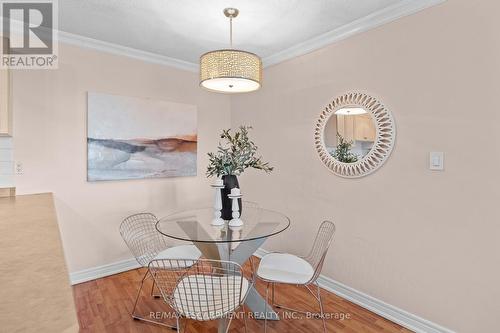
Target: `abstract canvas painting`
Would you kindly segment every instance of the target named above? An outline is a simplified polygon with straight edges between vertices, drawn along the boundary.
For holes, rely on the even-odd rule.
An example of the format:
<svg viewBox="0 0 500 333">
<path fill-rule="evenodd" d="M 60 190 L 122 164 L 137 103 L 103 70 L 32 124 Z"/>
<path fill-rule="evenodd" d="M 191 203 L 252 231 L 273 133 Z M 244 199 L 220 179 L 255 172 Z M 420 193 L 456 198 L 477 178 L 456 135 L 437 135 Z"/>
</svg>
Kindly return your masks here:
<svg viewBox="0 0 500 333">
<path fill-rule="evenodd" d="M 88 97 L 87 149 L 88 153 L 87 180 L 92 181 L 134 179 L 186 176 L 195 176 L 197 168 L 197 113 L 196 106 L 151 99 L 147 99 L 89 92 Z"/>
</svg>

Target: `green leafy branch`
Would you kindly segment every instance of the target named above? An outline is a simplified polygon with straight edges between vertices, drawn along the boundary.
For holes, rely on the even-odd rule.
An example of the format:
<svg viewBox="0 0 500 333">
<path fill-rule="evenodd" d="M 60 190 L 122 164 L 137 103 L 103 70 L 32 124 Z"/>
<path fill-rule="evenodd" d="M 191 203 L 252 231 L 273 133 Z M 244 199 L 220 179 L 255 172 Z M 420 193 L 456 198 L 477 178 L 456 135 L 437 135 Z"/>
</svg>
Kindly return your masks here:
<svg viewBox="0 0 500 333">
<path fill-rule="evenodd" d="M 347 163 L 353 163 L 358 161 L 358 156 L 350 151 L 353 144 L 353 142 L 352 141 L 348 141 L 338 133 L 337 132 L 338 144 L 334 152 L 330 154 L 334 157 L 334 158 L 340 162 Z"/>
<path fill-rule="evenodd" d="M 254 142 L 250 140 L 248 134 L 251 126 L 241 126 L 233 134 L 230 129 L 223 130 L 220 136 L 222 143 L 220 142 L 215 153 L 212 152 L 208 153 L 209 161 L 206 174 L 210 177 L 215 176 L 219 177 L 225 175 L 239 175 L 244 172 L 247 168 L 252 168 L 265 171 L 267 174 L 274 169 L 267 162 L 263 162 L 261 156 L 257 156 L 257 152 L 258 148 Z"/>
</svg>

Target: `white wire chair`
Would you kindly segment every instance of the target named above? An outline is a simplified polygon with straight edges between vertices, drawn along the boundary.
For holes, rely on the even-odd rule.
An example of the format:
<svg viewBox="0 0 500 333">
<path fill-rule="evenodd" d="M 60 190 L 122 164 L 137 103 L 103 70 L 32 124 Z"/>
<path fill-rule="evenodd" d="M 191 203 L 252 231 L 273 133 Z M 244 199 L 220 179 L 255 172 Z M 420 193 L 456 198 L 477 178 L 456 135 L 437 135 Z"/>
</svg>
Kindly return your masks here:
<svg viewBox="0 0 500 333">
<path fill-rule="evenodd" d="M 122 238 L 139 264 L 143 267 L 147 268 L 150 262 L 155 259 L 166 258 L 172 259 L 179 258 L 185 258 L 190 260 L 183 261 L 185 265 L 191 266 L 200 258 L 201 254 L 199 250 L 193 245 L 169 246 L 166 237 L 160 234 L 156 229 L 157 218 L 154 214 L 148 213 L 138 213 L 130 216 L 124 219 L 119 228 Z M 176 329 L 176 327 L 147 318 L 142 317 L 136 314 L 136 310 L 141 292 L 145 281 L 151 277 L 148 270 L 146 270 L 135 300 L 133 309 L 131 313 L 132 318 Z M 153 296 L 155 285 L 154 279 L 151 290 L 151 296 Z"/>
<path fill-rule="evenodd" d="M 262 257 L 257 272 L 257 276 L 266 283 L 266 303 L 268 302 L 269 286 L 272 285 L 272 305 L 280 308 L 302 313 L 307 313 L 307 312 L 291 308 L 275 303 L 275 283 L 285 284 L 304 285 L 313 296 L 319 303 L 320 313 L 314 313 L 314 317 L 323 319 L 323 331 L 326 332 L 326 325 L 321 296 L 320 288 L 317 280 L 321 272 L 326 255 L 330 246 L 336 229 L 334 223 L 329 221 L 324 221 L 320 226 L 318 231 L 312 248 L 307 256 L 297 256 L 286 253 L 270 253 Z M 310 289 L 309 285 L 316 285 L 317 290 L 316 294 Z M 265 317 L 265 332 L 267 332 L 267 314 Z"/>
<path fill-rule="evenodd" d="M 180 327 L 180 317 L 200 321 L 205 321 L 225 318 L 229 320 L 226 330 L 228 333 L 231 320 L 240 306 L 244 306 L 245 297 L 254 283 L 244 278 L 241 266 L 235 262 L 206 259 L 200 259 L 194 265 L 187 267 L 185 259 L 159 259 L 150 261 L 149 268 L 150 274 L 153 278 L 165 302 L 176 311 L 177 327 Z M 244 316 L 245 333 L 247 329 L 246 314 Z M 187 322 L 183 328 L 186 329 Z"/>
</svg>

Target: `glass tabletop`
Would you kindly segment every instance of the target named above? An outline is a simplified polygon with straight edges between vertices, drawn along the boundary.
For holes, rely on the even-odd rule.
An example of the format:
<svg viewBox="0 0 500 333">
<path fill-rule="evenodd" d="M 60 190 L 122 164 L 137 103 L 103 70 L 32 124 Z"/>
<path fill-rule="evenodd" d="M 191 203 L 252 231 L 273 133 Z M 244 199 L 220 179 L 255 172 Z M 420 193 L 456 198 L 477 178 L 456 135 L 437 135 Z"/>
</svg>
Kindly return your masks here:
<svg viewBox="0 0 500 333">
<path fill-rule="evenodd" d="M 223 226 L 212 226 L 211 223 L 214 218 L 214 208 L 203 208 L 178 212 L 165 217 L 159 220 L 156 225 L 156 229 L 163 235 L 176 239 L 195 242 L 222 243 L 247 241 L 269 237 L 277 234 L 287 229 L 290 224 L 289 218 L 281 213 L 257 207 L 246 207 L 244 205 L 241 218 L 244 224 L 240 227 L 231 227 L 227 225 L 229 221 L 225 221 Z"/>
</svg>

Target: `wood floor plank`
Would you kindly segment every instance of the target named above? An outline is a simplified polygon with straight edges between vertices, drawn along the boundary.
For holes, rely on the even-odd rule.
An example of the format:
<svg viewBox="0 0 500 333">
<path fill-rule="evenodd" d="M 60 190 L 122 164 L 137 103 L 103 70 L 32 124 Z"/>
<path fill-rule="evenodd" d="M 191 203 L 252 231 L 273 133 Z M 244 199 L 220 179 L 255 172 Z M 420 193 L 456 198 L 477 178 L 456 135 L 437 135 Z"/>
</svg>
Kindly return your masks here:
<svg viewBox="0 0 500 333">
<path fill-rule="evenodd" d="M 78 319 L 81 332 L 98 333 L 102 332 L 111 333 L 158 333 L 175 332 L 167 328 L 152 324 L 133 320 L 130 315 L 138 288 L 146 269 L 138 269 L 108 277 L 79 284 L 73 287 Z M 410 331 L 363 308 L 322 289 L 322 297 L 326 313 L 348 316 L 342 320 L 338 319 L 327 320 L 327 331 L 343 333 L 409 333 Z M 276 301 L 283 305 L 308 311 L 318 311 L 318 304 L 305 288 L 288 285 L 276 286 Z M 322 332 L 322 321 L 314 318 L 309 319 L 297 314 L 297 319 L 291 318 L 268 322 L 268 333 L 290 332 L 301 333 Z M 171 308 L 160 299 L 151 297 L 151 280 L 146 280 L 138 303 L 138 313 L 145 317 L 151 317 L 151 313 L 171 313 Z M 217 333 L 217 321 L 205 322 L 189 321 L 187 332 L 198 333 Z M 248 333 L 264 331 L 263 321 L 247 318 Z M 230 332 L 244 333 L 244 323 L 242 315 L 232 320 Z M 261 294 L 265 295 L 265 285 L 258 281 L 257 288 Z M 176 319 L 170 318 L 162 321 L 173 325 Z M 283 317 L 283 310 L 278 309 L 278 313 Z"/>
</svg>

